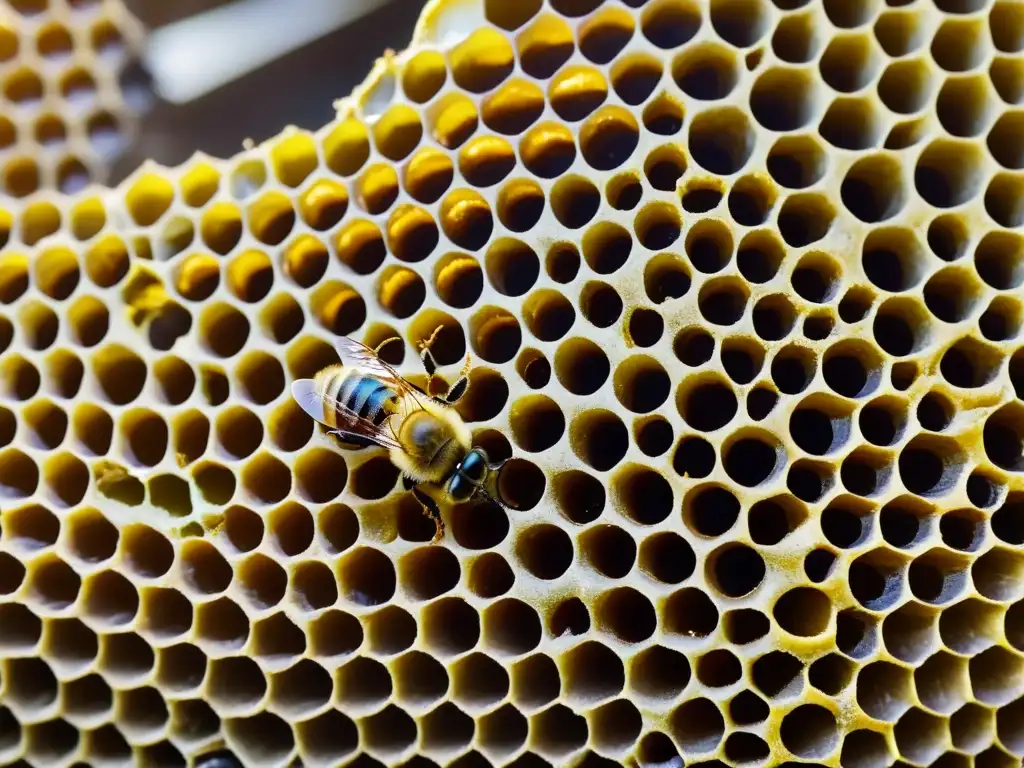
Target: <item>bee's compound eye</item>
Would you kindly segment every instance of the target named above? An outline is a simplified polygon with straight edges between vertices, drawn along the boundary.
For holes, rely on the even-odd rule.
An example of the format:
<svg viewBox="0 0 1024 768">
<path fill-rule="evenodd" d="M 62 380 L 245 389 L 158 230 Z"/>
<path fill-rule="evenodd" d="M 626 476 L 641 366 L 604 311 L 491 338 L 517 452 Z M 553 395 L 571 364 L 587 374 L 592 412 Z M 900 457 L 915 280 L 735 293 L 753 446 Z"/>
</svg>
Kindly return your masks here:
<svg viewBox="0 0 1024 768">
<path fill-rule="evenodd" d="M 476 489 L 475 485 L 457 473 L 450 480 L 448 484 L 448 493 L 452 500 L 456 502 L 462 502 L 468 500 L 473 494 Z"/>
<path fill-rule="evenodd" d="M 481 449 L 473 449 L 467 455 L 460 467 L 460 473 L 464 475 L 475 483 L 479 483 L 483 478 L 487 470 L 487 458 Z"/>
</svg>

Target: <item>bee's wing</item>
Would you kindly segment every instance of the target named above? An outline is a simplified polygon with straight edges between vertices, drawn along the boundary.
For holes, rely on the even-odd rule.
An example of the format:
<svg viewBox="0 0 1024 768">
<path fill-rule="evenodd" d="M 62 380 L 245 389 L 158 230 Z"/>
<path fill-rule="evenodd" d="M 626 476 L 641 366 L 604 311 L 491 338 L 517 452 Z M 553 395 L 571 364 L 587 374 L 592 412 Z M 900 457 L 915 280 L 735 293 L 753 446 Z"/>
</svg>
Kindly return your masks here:
<svg viewBox="0 0 1024 768">
<path fill-rule="evenodd" d="M 325 409 L 332 409 L 335 415 L 336 430 L 344 440 L 357 443 L 369 442 L 389 449 L 402 447 L 386 427 L 387 421 L 378 426 L 368 419 L 362 417 L 337 400 L 324 395 L 314 379 L 299 379 L 292 383 L 291 392 L 293 397 L 306 414 L 318 422 L 330 426 L 324 421 Z"/>
<path fill-rule="evenodd" d="M 401 395 L 416 391 L 412 384 L 406 380 L 393 368 L 377 356 L 374 351 L 362 343 L 347 337 L 339 337 L 334 344 L 343 365 L 347 367 L 356 367 L 390 385 Z"/>
</svg>

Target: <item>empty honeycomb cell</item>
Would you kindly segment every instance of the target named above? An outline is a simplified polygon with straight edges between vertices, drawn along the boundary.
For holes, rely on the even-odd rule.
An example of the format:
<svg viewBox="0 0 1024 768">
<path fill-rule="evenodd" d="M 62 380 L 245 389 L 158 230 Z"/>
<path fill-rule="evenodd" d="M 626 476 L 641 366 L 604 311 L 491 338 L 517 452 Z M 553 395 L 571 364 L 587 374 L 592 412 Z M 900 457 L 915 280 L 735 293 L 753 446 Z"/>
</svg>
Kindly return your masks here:
<svg viewBox="0 0 1024 768">
<path fill-rule="evenodd" d="M 327 565 L 320 563 L 310 563 L 297 565 L 290 575 L 290 586 L 291 598 L 300 609 L 307 611 L 316 611 L 333 605 L 338 599 L 337 585 Z M 277 604 L 284 596 L 288 575 L 278 566 L 262 556 L 256 556 L 247 561 L 245 571 L 241 574 L 243 581 L 250 580 L 253 588 L 252 593 L 253 602 L 262 607 L 270 607 Z M 329 616 L 324 621 L 325 626 L 333 626 L 333 619 Z M 321 644 L 327 644 L 331 641 L 324 635 Z M 342 625 L 339 629 L 344 637 L 346 627 Z M 313 639 L 322 636 L 320 632 L 315 632 Z"/>
<path fill-rule="evenodd" d="M 75 410 L 72 422 L 75 438 L 80 450 L 87 456 L 102 456 L 111 449 L 111 442 L 114 436 L 114 421 L 110 415 L 97 406 L 89 403 L 81 403 Z"/>
<path fill-rule="evenodd" d="M 18 198 L 27 196 L 38 190 L 40 185 L 40 174 L 39 169 L 35 162 L 26 158 L 17 158 L 7 163 L 4 173 L 4 188 L 13 197 Z M 20 94 L 13 90 L 22 85 L 33 88 L 36 84 L 32 78 L 28 80 L 16 83 L 9 82 L 5 88 L 5 94 L 9 100 L 16 100 Z"/>
<path fill-rule="evenodd" d="M 478 719 L 476 733 L 482 748 L 487 752 L 499 757 L 511 754 L 519 750 L 526 741 L 528 733 L 528 722 L 522 713 L 511 704 L 506 704 L 498 709 Z"/>
<path fill-rule="evenodd" d="M 235 748 L 244 760 L 284 760 L 294 749 L 294 734 L 291 727 L 282 719 L 272 714 L 264 712 L 247 717 L 241 717 L 225 721 L 224 728 L 229 744 L 238 744 Z"/>
<path fill-rule="evenodd" d="M 944 544 L 957 550 L 970 551 L 978 549 L 985 537 L 984 523 L 982 517 L 971 510 L 954 510 L 943 515 L 939 522 L 939 530 Z"/>
<path fill-rule="evenodd" d="M 826 47 L 819 61 L 819 71 L 823 80 L 836 91 L 849 93 L 863 89 L 875 80 L 881 64 L 881 58 L 877 49 L 870 37 L 859 34 L 836 35 Z"/>
<path fill-rule="evenodd" d="M 809 245 L 820 240 L 826 236 L 832 227 L 836 216 L 836 209 L 827 198 L 817 193 L 810 192 L 790 195 L 781 206 L 778 216 L 778 225 L 780 233 L 787 244 L 797 248 Z"/>
<path fill-rule="evenodd" d="M 222 255 L 226 255 L 231 252 L 238 243 L 241 237 L 243 229 L 242 213 L 235 204 L 227 202 L 216 202 L 208 207 L 204 212 L 200 222 L 200 235 L 204 244 L 216 253 Z"/>
<path fill-rule="evenodd" d="M 832 712 L 819 705 L 805 704 L 787 713 L 780 728 L 780 735 L 784 746 L 796 755 L 807 758 L 823 757 L 829 754 L 838 746 L 839 734 L 835 716 Z"/>
<path fill-rule="evenodd" d="M 472 741 L 475 730 L 474 720 L 450 702 L 443 704 L 422 719 L 419 726 L 422 732 L 422 743 L 427 751 L 452 751 L 464 748 Z"/>
<path fill-rule="evenodd" d="M 906 194 L 901 177 L 901 165 L 890 155 L 874 155 L 861 158 L 848 170 L 842 183 L 841 194 L 844 205 L 861 221 L 872 223 L 887 220 L 898 214 L 905 204 Z M 874 232 L 869 237 L 886 238 L 886 232 Z M 899 288 L 895 289 L 887 288 L 887 290 L 906 290 Z"/>
<path fill-rule="evenodd" d="M 22 411 L 22 417 L 30 433 L 29 438 L 31 444 L 35 447 L 53 450 L 57 448 L 64 440 L 67 433 L 68 421 L 66 413 L 52 402 L 47 400 L 36 400 Z M 12 424 L 12 433 L 16 427 Z"/>
<path fill-rule="evenodd" d="M 932 510 L 929 505 L 923 504 L 911 497 L 903 497 L 890 502 L 883 507 L 879 515 L 880 530 L 883 538 L 887 543 L 899 548 L 912 548 L 926 538 L 932 523 Z"/>
<path fill-rule="evenodd" d="M 195 700 L 189 700 L 178 702 L 170 702 L 170 734 L 186 742 L 206 742 L 219 732 L 221 721 L 206 702 Z"/>
<path fill-rule="evenodd" d="M 751 670 L 754 685 L 769 698 L 776 699 L 790 698 L 801 691 L 803 686 L 803 664 L 790 653 L 783 651 L 773 651 L 757 659 L 754 663 Z"/>
<path fill-rule="evenodd" d="M 931 762 L 940 754 L 947 737 L 948 730 L 945 720 L 917 708 L 913 708 L 904 715 L 897 724 L 894 733 L 897 748 L 902 755 L 916 762 Z"/>
<path fill-rule="evenodd" d="M 26 739 L 26 750 L 34 759 L 46 761 L 51 760 L 59 761 L 66 759 L 76 751 L 79 746 L 80 734 L 71 724 L 60 718 L 41 723 L 36 723 L 26 727 L 25 735 Z"/>
<path fill-rule="evenodd" d="M 827 170 L 828 164 L 827 156 L 817 141 L 807 136 L 783 137 L 777 140 L 769 152 L 767 166 L 771 178 L 782 186 L 794 189 L 802 189 L 812 186 L 821 180 Z"/>
<path fill-rule="evenodd" d="M 561 603 L 553 610 L 548 618 L 548 630 L 552 636 L 556 637 L 585 635 L 591 629 L 591 619 L 590 614 L 583 602 L 577 598 L 569 598 Z"/>
<path fill-rule="evenodd" d="M 166 725 L 169 715 L 166 704 L 158 691 L 150 686 L 126 691 L 118 691 L 115 695 L 115 714 L 122 730 L 126 731 L 130 737 L 143 738 L 159 734 Z"/>
<path fill-rule="evenodd" d="M 249 197 L 259 190 L 266 182 L 266 168 L 263 162 L 259 160 L 250 160 L 240 162 L 231 173 L 229 179 L 229 187 L 232 197 L 241 200 Z M 219 203 L 211 207 L 216 208 Z"/>
<path fill-rule="evenodd" d="M 392 655 L 406 650 L 415 640 L 417 632 L 416 622 L 408 612 L 395 606 L 387 606 L 367 616 L 365 630 L 365 638 L 370 650 L 383 655 Z M 350 671 L 355 672 L 361 667 L 371 668 L 357 658 Z"/>
<path fill-rule="evenodd" d="M 983 336 L 992 341 L 1004 341 L 1014 338 L 1019 332 L 1022 321 L 1020 304 L 1012 297 L 995 297 L 979 319 L 978 323 Z"/>
<path fill-rule="evenodd" d="M 985 76 L 975 75 L 947 79 L 941 87 L 936 99 L 937 114 L 944 128 L 952 135 L 962 137 L 972 137 L 981 134 L 993 119 L 994 96 L 991 86 Z"/>
<path fill-rule="evenodd" d="M 80 278 L 80 270 L 76 256 L 70 249 L 54 247 L 45 250 L 36 257 L 33 273 L 33 283 L 47 296 L 56 300 L 62 300 L 68 298 L 78 285 Z"/>
<path fill-rule="evenodd" d="M 714 468 L 717 460 L 714 447 L 701 437 L 692 436 L 681 439 L 673 456 L 673 468 L 680 476 L 698 479 L 707 477 Z"/>
<path fill-rule="evenodd" d="M 812 686 L 829 695 L 836 695 L 845 690 L 852 680 L 854 672 L 856 668 L 855 664 L 836 653 L 831 653 L 815 661 L 808 670 L 808 680 Z"/>
<path fill-rule="evenodd" d="M 99 664 L 109 678 L 123 685 L 138 684 L 144 681 L 153 669 L 155 661 L 155 654 L 152 647 L 138 634 L 132 632 L 104 635 L 101 642 L 101 655 Z M 76 628 L 60 636 L 61 640 L 69 646 L 68 651 L 80 655 L 84 663 L 92 660 L 91 639 L 87 630 Z M 75 644 L 73 650 L 69 645 L 73 639 Z"/>
<path fill-rule="evenodd" d="M 763 127 L 775 131 L 793 131 L 805 127 L 813 119 L 818 103 L 813 75 L 805 70 L 776 68 L 762 73 L 754 83 L 750 97 L 750 105 L 753 116 Z M 822 58 L 821 67 L 827 67 L 827 58 Z"/>
<path fill-rule="evenodd" d="M 204 300 L 213 294 L 220 282 L 220 270 L 219 263 L 215 257 L 205 254 L 191 254 L 184 259 L 178 267 L 175 287 L 179 294 L 190 301 L 200 301 Z"/>
<path fill-rule="evenodd" d="M 43 625 L 40 619 L 26 607 L 18 604 L 2 604 L 0 608 L 0 616 L 3 620 L 4 628 L 0 636 L 0 645 L 4 650 L 6 654 L 25 653 L 32 653 L 43 634 Z M 47 633 L 52 635 L 55 624 L 51 623 L 47 625 Z M 52 641 L 47 640 L 48 651 L 47 656 L 52 655 Z M 78 621 L 73 619 L 65 621 Z"/>
<path fill-rule="evenodd" d="M 249 495 L 258 503 L 276 503 L 281 501 L 286 497 L 292 486 L 293 479 L 290 471 L 284 463 L 267 453 L 260 453 L 250 460 L 242 470 L 242 484 Z"/>
<path fill-rule="evenodd" d="M 531 740 L 538 750 L 557 759 L 579 749 L 587 743 L 589 733 L 586 719 L 561 704 L 556 704 L 551 707 L 531 717 L 530 728 Z"/>
<path fill-rule="evenodd" d="M 415 721 L 403 710 L 394 705 L 390 705 L 382 711 L 366 718 L 360 722 L 360 731 L 363 742 L 367 744 L 368 749 L 383 755 L 404 752 L 418 740 L 418 730 Z"/>
<path fill-rule="evenodd" d="M 579 524 L 585 524 L 599 517 L 604 508 L 606 500 L 606 490 L 598 480 L 589 474 L 580 470 L 568 470 L 556 476 L 553 485 L 555 499 L 563 515 L 573 522 Z"/>
<path fill-rule="evenodd" d="M 635 23 L 631 15 L 622 9 L 606 7 L 584 21 L 579 28 L 580 51 L 588 59 L 597 64 L 606 64 L 611 62 L 622 50 L 633 36 L 635 29 Z"/>
<path fill-rule="evenodd" d="M 628 464 L 617 471 L 612 480 L 612 492 L 620 512 L 633 521 L 642 525 L 656 525 L 668 517 L 674 505 L 673 494 L 670 484 L 659 474 L 644 465 Z"/>
<path fill-rule="evenodd" d="M 738 681 L 741 675 L 742 669 L 739 661 L 729 650 L 719 649 L 705 654 L 698 659 L 695 670 L 696 677 L 704 685 L 711 688 L 727 687 Z"/>
<path fill-rule="evenodd" d="M 697 754 L 713 752 L 724 737 L 726 724 L 723 716 L 717 705 L 710 699 L 701 697 L 688 700 L 675 709 L 670 715 L 669 724 L 674 740 L 686 751 Z"/>
<path fill-rule="evenodd" d="M 541 351 L 531 348 L 526 348 L 518 355 L 516 363 L 517 372 L 526 384 L 532 389 L 541 389 L 550 381 L 551 371 L 551 366 Z"/>
<path fill-rule="evenodd" d="M 285 671 L 272 675 L 268 695 L 274 703 L 275 709 L 289 717 L 299 717 L 321 708 L 330 700 L 333 689 L 333 682 L 329 673 L 318 664 L 308 659 L 304 659 Z"/>
<path fill-rule="evenodd" d="M 174 517 L 187 516 L 192 512 L 192 503 L 189 486 L 186 480 L 175 475 L 169 474 L 161 474 L 150 477 L 147 484 L 150 503 Z"/>
<path fill-rule="evenodd" d="M 636 559 L 637 547 L 633 538 L 620 528 L 612 525 L 600 525 L 589 529 L 580 536 L 579 543 L 582 558 L 601 575 L 614 579 L 623 578 L 631 571 Z"/>
<path fill-rule="evenodd" d="M 509 416 L 513 439 L 520 448 L 531 453 L 544 451 L 557 443 L 565 432 L 565 417 L 555 401 L 548 396 L 539 394 L 526 396 L 515 401 L 512 405 Z"/>
<path fill-rule="evenodd" d="M 483 643 L 490 649 L 498 654 L 516 656 L 528 653 L 537 646 L 541 638 L 541 621 L 533 607 L 515 598 L 504 598 L 490 604 L 483 612 L 481 621 Z"/>
<path fill-rule="evenodd" d="M 399 259 L 409 262 L 420 262 L 431 253 L 437 244 L 439 237 L 437 225 L 429 213 L 423 209 L 412 205 L 402 205 L 394 210 L 389 219 L 387 229 L 388 241 L 391 252 Z"/>
<path fill-rule="evenodd" d="M 90 577 L 83 584 L 83 613 L 99 626 L 123 626 L 131 623 L 139 610 L 139 596 L 135 587 L 124 577 L 112 571 L 102 571 Z"/>
<path fill-rule="evenodd" d="M 984 289 L 973 272 L 961 266 L 950 266 L 936 272 L 926 283 L 924 289 L 924 297 L 926 306 L 933 315 L 944 322 L 960 322 L 969 318 L 974 313 Z"/>
<path fill-rule="evenodd" d="M 289 501 L 271 511 L 266 517 L 269 536 L 268 540 L 274 549 L 288 557 L 294 557 L 306 551 L 314 541 L 315 525 L 312 515 L 306 507 L 293 501 Z M 344 514 L 331 506 L 321 511 L 325 518 L 335 513 Z"/>
<path fill-rule="evenodd" d="M 303 194 L 299 201 L 299 210 L 303 220 L 314 229 L 321 231 L 331 228 L 341 220 L 347 210 L 349 199 L 347 190 L 342 184 L 328 180 L 320 180 L 314 182 Z"/>
<path fill-rule="evenodd" d="M 384 498 L 393 491 L 401 473 L 390 461 L 386 456 L 377 456 L 371 458 L 352 471 L 352 492 L 360 498 L 373 500 Z M 339 455 L 329 452 L 324 452 L 323 457 L 332 457 L 329 461 L 334 462 L 341 460 Z M 345 476 L 331 478 L 336 484 Z"/>
<path fill-rule="evenodd" d="M 686 160 L 679 151 L 671 147 L 660 147 L 648 153 L 644 166 L 644 173 L 654 188 L 669 191 L 674 190 L 676 182 L 686 170 Z M 632 171 L 625 171 L 615 176 L 608 182 L 605 192 L 609 204 L 617 210 L 632 210 L 639 202 L 643 192 L 639 175 Z"/>
<path fill-rule="evenodd" d="M 58 683 L 50 667 L 43 660 L 36 658 L 14 658 L 8 660 L 4 668 L 7 697 L 16 712 L 19 711 L 30 717 L 39 718 L 45 710 L 55 703 L 58 693 Z"/>
<path fill-rule="evenodd" d="M 613 88 L 621 99 L 629 105 L 638 106 L 649 98 L 657 88 L 663 76 L 663 64 L 658 58 L 644 53 L 629 53 L 613 64 L 610 71 Z M 623 128 L 628 126 L 620 122 L 616 132 L 620 139 L 624 137 Z M 601 111 L 605 114 L 605 124 L 611 115 L 610 107 Z"/>
<path fill-rule="evenodd" d="M 5 304 L 11 304 L 28 290 L 30 277 L 29 272 L 29 262 L 26 256 L 11 254 L 6 254 L 0 260 L 0 300 Z"/>
<path fill-rule="evenodd" d="M 970 144 L 951 140 L 937 139 L 927 146 L 919 158 L 915 170 L 915 185 L 919 194 L 930 204 L 939 208 L 949 208 L 963 204 L 975 196 L 979 190 L 981 181 L 981 158 L 976 147 Z"/>
<path fill-rule="evenodd" d="M 358 743 L 358 730 L 354 722 L 344 714 L 334 709 L 330 709 L 312 718 L 298 723 L 295 725 L 296 740 L 303 755 L 307 759 L 314 761 L 331 762 L 345 757 L 355 750 Z"/>
<path fill-rule="evenodd" d="M 182 581 L 188 589 L 200 595 L 218 594 L 227 589 L 233 578 L 232 568 L 214 546 L 205 541 L 186 542 L 180 553 L 178 558 Z"/>
<path fill-rule="evenodd" d="M 732 50 L 716 42 L 707 41 L 687 48 L 672 60 L 672 74 L 673 78 L 682 91 L 692 98 L 700 100 L 716 100 L 726 98 L 736 86 L 739 76 L 739 65 L 738 58 Z"/>
<path fill-rule="evenodd" d="M 600 203 L 600 192 L 592 182 L 580 176 L 572 175 L 557 180 L 551 192 L 551 204 L 553 213 L 560 223 L 570 229 L 578 229 L 591 221 L 599 209 Z"/>
<path fill-rule="evenodd" d="M 559 340 L 569 331 L 575 320 L 575 311 L 569 301 L 558 291 L 547 289 L 541 289 L 532 293 L 523 304 L 523 315 L 528 328 L 535 337 L 542 341 L 549 342 Z"/>
<path fill-rule="evenodd" d="M 978 244 L 974 254 L 974 266 L 983 281 L 997 290 L 1005 290 L 1017 287 L 1024 279 L 1022 271 L 1022 242 L 1018 236 L 1009 233 L 996 231 L 985 235 Z"/>
<path fill-rule="evenodd" d="M 62 452 L 47 460 L 43 467 L 43 479 L 49 499 L 59 506 L 67 508 L 75 506 L 85 497 L 89 484 L 89 469 L 85 463 L 70 453 Z"/>
<path fill-rule="evenodd" d="M 119 730 L 114 725 L 108 724 L 84 733 L 86 753 L 98 760 L 123 761 L 132 758 L 131 748 Z"/>
<path fill-rule="evenodd" d="M 525 130 L 539 118 L 544 109 L 544 94 L 538 86 L 530 81 L 522 78 L 515 78 L 508 81 L 500 88 L 485 98 L 481 104 L 481 117 L 485 125 L 498 133 L 506 135 L 515 135 Z M 461 157 L 468 160 L 470 155 L 475 153 L 474 146 L 479 146 L 485 154 L 490 154 L 492 148 L 502 147 L 501 154 L 511 151 L 511 146 L 506 142 L 488 137 L 480 137 L 464 147 L 460 153 Z M 468 176 L 463 170 L 463 174 L 468 180 Z"/>
<path fill-rule="evenodd" d="M 193 628 L 198 644 L 212 654 L 225 655 L 238 650 L 244 646 L 249 637 L 251 628 L 250 622 L 243 610 L 233 601 L 225 597 L 221 597 L 209 602 L 200 603 L 196 608 Z"/>
<path fill-rule="evenodd" d="M 618 753 L 630 749 L 638 737 L 643 727 L 642 715 L 636 707 L 626 699 L 620 699 L 600 706 L 588 714 L 588 723 L 590 731 L 594 734 L 593 741 L 596 748 L 604 752 Z"/>
<path fill-rule="evenodd" d="M 162 230 L 157 236 L 155 243 L 150 243 L 146 247 L 152 249 L 154 258 L 158 261 L 167 261 L 173 258 L 191 245 L 195 234 L 193 224 L 189 219 L 182 217 L 172 217 L 165 224 Z M 136 245 L 137 249 L 143 246 Z"/>
<path fill-rule="evenodd" d="M 955 712 L 950 719 L 950 729 L 952 744 L 957 748 L 969 753 L 974 753 L 978 752 L 990 743 L 992 734 L 995 724 L 995 717 L 991 711 L 976 703 L 968 703 Z"/>
<path fill-rule="evenodd" d="M 964 704 L 969 692 L 968 670 L 966 661 L 945 652 L 939 652 L 930 658 L 915 670 L 915 682 L 918 698 L 931 710 L 945 714 L 950 714 Z"/>
<path fill-rule="evenodd" d="M 464 708 L 473 711 L 489 709 L 508 696 L 510 688 L 510 676 L 496 661 L 481 653 L 473 653 L 458 660 L 451 669 L 451 695 Z"/>
<path fill-rule="evenodd" d="M 332 333 L 343 335 L 354 332 L 365 322 L 367 312 L 365 301 L 352 287 L 339 281 L 324 281 L 310 296 L 311 312 L 323 327 Z M 384 272 L 381 279 L 381 303 L 398 316 L 403 312 L 411 313 L 418 305 L 417 300 L 423 290 L 422 281 L 411 271 L 393 267 L 395 273 Z M 411 274 L 412 282 L 407 279 Z"/>
<path fill-rule="evenodd" d="M 673 428 L 669 422 L 660 416 L 656 415 L 639 419 L 634 420 L 633 437 L 635 443 L 642 453 L 650 457 L 655 457 L 663 455 L 671 448 L 674 438 Z"/>
<path fill-rule="evenodd" d="M 628 432 L 621 419 L 612 412 L 601 408 L 583 412 L 573 420 L 570 426 L 570 442 L 574 451 L 589 466 L 598 471 L 606 471 L 618 464 L 628 449 Z"/>
<path fill-rule="evenodd" d="M 42 505 L 33 504 L 5 511 L 4 519 L 3 541 L 17 549 L 29 552 L 47 548 L 55 544 L 60 533 L 60 523 L 55 514 Z"/>
</svg>

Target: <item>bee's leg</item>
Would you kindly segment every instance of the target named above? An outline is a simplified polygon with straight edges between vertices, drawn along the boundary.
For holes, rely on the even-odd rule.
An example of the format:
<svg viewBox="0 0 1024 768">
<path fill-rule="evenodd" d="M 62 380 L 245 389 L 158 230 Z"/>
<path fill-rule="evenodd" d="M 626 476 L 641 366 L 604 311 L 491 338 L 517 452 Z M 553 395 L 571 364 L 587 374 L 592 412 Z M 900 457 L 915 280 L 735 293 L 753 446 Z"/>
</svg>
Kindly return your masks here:
<svg viewBox="0 0 1024 768">
<path fill-rule="evenodd" d="M 414 496 L 423 508 L 423 513 L 433 521 L 435 525 L 435 534 L 430 543 L 435 544 L 441 541 L 444 535 L 444 524 L 438 506 L 431 497 L 419 488 L 414 486 L 411 490 Z"/>
<path fill-rule="evenodd" d="M 469 374 L 471 367 L 471 356 L 467 355 L 464 365 L 458 377 L 441 399 L 451 405 L 457 403 L 464 395 L 468 389 L 469 381 Z"/>
<path fill-rule="evenodd" d="M 439 333 L 443 330 L 444 326 L 440 324 L 432 333 L 429 338 L 420 342 L 419 344 L 421 360 L 428 376 L 433 377 L 435 374 L 438 366 L 429 348 L 434 344 Z"/>
</svg>

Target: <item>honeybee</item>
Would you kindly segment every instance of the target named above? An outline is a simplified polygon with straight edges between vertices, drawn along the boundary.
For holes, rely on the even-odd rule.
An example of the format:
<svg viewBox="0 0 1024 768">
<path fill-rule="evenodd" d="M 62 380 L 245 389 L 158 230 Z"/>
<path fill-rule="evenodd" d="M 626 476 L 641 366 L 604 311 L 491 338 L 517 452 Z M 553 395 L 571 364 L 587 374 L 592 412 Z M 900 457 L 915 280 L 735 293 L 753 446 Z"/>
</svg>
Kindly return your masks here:
<svg viewBox="0 0 1024 768">
<path fill-rule="evenodd" d="M 297 379 L 291 386 L 292 396 L 305 412 L 344 442 L 356 445 L 377 445 L 388 449 L 390 461 L 402 471 L 405 487 L 413 493 L 435 525 L 434 544 L 443 537 L 444 526 L 437 503 L 418 486 L 425 484 L 440 487 L 450 501 L 463 502 L 479 496 L 501 507 L 496 490 L 497 476 L 504 462 L 492 464 L 483 447 L 473 445 L 471 432 L 453 407 L 468 390 L 469 355 L 459 376 L 442 396 L 433 396 L 406 380 L 378 356 L 383 346 L 401 339 L 391 338 L 372 349 L 353 339 L 343 337 L 335 341 L 341 364 L 326 367 L 310 379 Z M 434 378 L 437 364 L 430 350 L 443 325 L 420 345 L 420 358 L 429 377 Z"/>
</svg>

